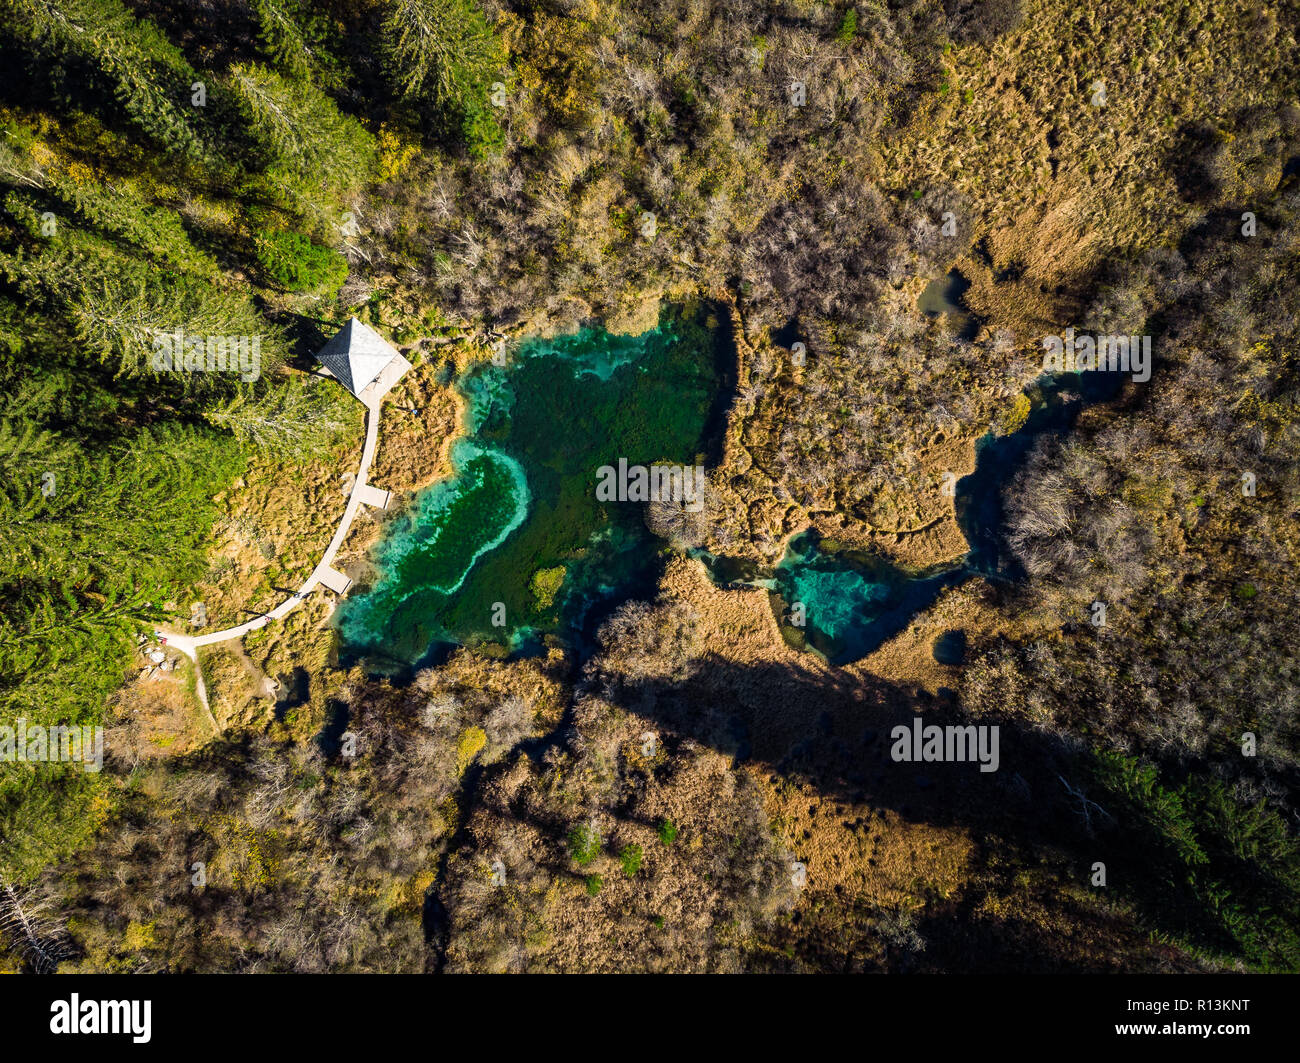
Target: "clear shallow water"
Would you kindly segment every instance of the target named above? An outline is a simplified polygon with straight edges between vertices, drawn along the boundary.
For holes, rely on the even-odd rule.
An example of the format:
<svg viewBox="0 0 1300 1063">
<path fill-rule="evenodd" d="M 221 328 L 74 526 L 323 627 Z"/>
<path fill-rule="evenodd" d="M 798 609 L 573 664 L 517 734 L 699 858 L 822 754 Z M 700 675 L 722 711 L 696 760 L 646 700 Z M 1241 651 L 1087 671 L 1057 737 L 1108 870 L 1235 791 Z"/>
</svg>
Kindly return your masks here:
<svg viewBox="0 0 1300 1063">
<path fill-rule="evenodd" d="M 957 270 L 953 269 L 947 274 L 931 281 L 922 292 L 918 301 L 918 309 L 928 317 L 947 317 L 955 334 L 959 339 L 973 340 L 979 331 L 980 321 L 965 305 L 963 298 L 971 283 Z"/>
<path fill-rule="evenodd" d="M 989 432 L 976 442 L 976 470 L 956 484 L 955 506 L 958 523 L 970 548 L 964 557 L 951 565 L 920 572 L 903 569 L 874 554 L 826 550 L 812 531 L 793 538 L 786 554 L 773 572 L 752 571 L 745 574 L 749 583 L 761 586 L 770 574 L 783 633 L 791 644 L 813 648 L 835 664 L 848 663 L 867 655 L 907 627 L 913 616 L 934 604 L 943 589 L 973 575 L 1012 580 L 1024 576 L 1016 560 L 1004 549 L 1002 492 L 1020 469 L 1039 435 L 1067 431 L 1086 404 L 1112 398 L 1123 384 L 1124 374 L 1088 373 L 1044 377 L 1025 390 L 1031 401 L 1031 412 L 1019 430 L 1002 436 Z M 936 658 L 954 664 L 964 653 L 964 633 L 946 632 L 935 646 Z M 802 601 L 806 620 L 802 629 L 792 623 L 792 604 Z M 714 562 L 711 569 L 720 581 L 738 581 L 737 574 L 723 573 Z"/>
<path fill-rule="evenodd" d="M 934 602 L 943 587 L 962 578 L 965 573 L 960 566 L 923 573 L 911 572 L 870 553 L 824 552 L 815 533 L 808 532 L 792 540 L 786 554 L 775 570 L 775 587 L 783 609 L 783 632 L 792 644 L 810 646 L 834 663 L 848 663 L 868 654 L 905 628 L 916 613 Z M 792 621 L 791 608 L 795 602 L 804 604 L 805 622 L 801 630 Z"/>
<path fill-rule="evenodd" d="M 336 615 L 346 658 L 363 658 L 373 671 L 397 671 L 457 644 L 489 640 L 518 653 L 550 634 L 582 648 L 599 620 L 620 601 L 652 592 L 662 568 L 664 544 L 646 529 L 640 503 L 596 501 L 597 469 L 606 464 L 696 464 L 706 459 L 725 399 L 730 347 L 706 322 L 707 311 L 666 310 L 658 328 L 640 337 L 615 336 L 598 329 L 521 344 L 504 367 L 478 365 L 457 382 L 468 400 L 467 433 L 452 452 L 455 476 L 420 493 L 409 511 L 391 524 L 372 555 L 377 579 L 344 601 Z M 978 440 L 976 472 L 957 483 L 956 511 L 971 550 L 961 561 L 937 570 L 911 572 L 872 554 L 827 549 L 813 532 L 797 535 L 775 569 L 697 552 L 718 584 L 766 588 L 787 640 L 839 664 L 858 660 L 901 631 L 947 587 L 973 574 L 1014 579 L 1021 575 L 1002 549 L 1002 488 L 1019 469 L 1038 434 L 1066 430 L 1085 403 L 1111 397 L 1123 380 L 1118 374 L 1045 378 L 1028 389 L 1032 412 L 1018 432 Z M 791 604 L 803 604 L 804 626 L 792 625 Z"/>
<path fill-rule="evenodd" d="M 1119 391 L 1127 375 L 1120 373 L 1088 372 L 1043 376 L 1024 390 L 1031 401 L 1031 412 L 1019 430 L 1000 436 L 988 432 L 976 442 L 976 471 L 956 483 L 955 505 L 957 521 L 971 549 L 965 563 L 972 572 L 1007 579 L 1020 579 L 1024 573 L 1003 547 L 1003 488 L 1021 468 L 1039 435 L 1066 432 L 1086 405 L 1111 400 Z"/>
<path fill-rule="evenodd" d="M 548 340 L 528 340 L 510 353 L 505 366 L 477 365 L 457 382 L 468 400 L 466 433 L 453 454 L 454 477 L 420 492 L 408 513 L 391 524 L 371 557 L 377 578 L 344 601 L 336 615 L 346 658 L 364 658 L 373 670 L 394 672 L 450 645 L 486 640 L 517 651 L 549 633 L 580 643 L 604 608 L 654 586 L 662 565 L 662 543 L 646 529 L 640 503 L 596 501 L 597 470 L 603 465 L 697 464 L 708 448 L 708 430 L 726 373 L 716 336 L 701 311 L 667 310 L 658 327 L 639 337 L 616 336 L 595 328 Z"/>
<path fill-rule="evenodd" d="M 340 612 L 340 627 L 348 637 L 365 644 L 371 632 L 400 625 L 414 612 L 446 604 L 461 589 L 478 559 L 501 544 L 526 519 L 531 498 L 523 467 L 505 452 L 460 439 L 452 450 L 453 477 L 420 494 L 411 508 L 391 525 L 370 558 L 380 576 L 367 594 L 347 598 Z"/>
</svg>

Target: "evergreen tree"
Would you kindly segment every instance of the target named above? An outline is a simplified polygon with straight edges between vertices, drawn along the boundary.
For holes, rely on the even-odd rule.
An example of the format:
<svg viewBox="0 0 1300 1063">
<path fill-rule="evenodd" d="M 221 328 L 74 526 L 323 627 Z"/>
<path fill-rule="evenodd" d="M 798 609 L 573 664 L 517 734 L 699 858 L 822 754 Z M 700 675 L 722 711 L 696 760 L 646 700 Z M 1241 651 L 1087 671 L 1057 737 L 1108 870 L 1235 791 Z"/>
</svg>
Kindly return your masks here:
<svg viewBox="0 0 1300 1063">
<path fill-rule="evenodd" d="M 323 45 L 329 29 L 323 18 L 307 13 L 293 0 L 254 0 L 253 6 L 259 27 L 263 50 L 281 70 L 292 77 L 308 80 L 322 88 L 333 89 L 340 87 L 342 80 L 337 61 Z"/>
<path fill-rule="evenodd" d="M 135 126 L 169 151 L 182 156 L 201 157 L 206 150 L 195 126 L 195 109 L 190 106 L 191 86 L 199 77 L 180 51 L 148 20 L 136 18 L 119 0 L 7 0 L 9 15 L 5 22 L 46 62 L 57 64 L 79 62 L 100 77 Z"/>
<path fill-rule="evenodd" d="M 329 97 L 306 81 L 289 79 L 262 65 L 249 63 L 235 65 L 230 72 L 230 87 L 251 133 L 267 157 L 266 179 L 287 202 L 309 208 L 319 199 L 323 183 L 336 198 L 358 187 L 366 181 L 374 164 L 374 140 L 356 120 L 340 113 Z"/>
<path fill-rule="evenodd" d="M 480 7 L 472 0 L 392 0 L 383 24 L 383 37 L 391 81 L 399 96 L 423 104 L 426 112 L 454 130 L 480 155 L 499 149 L 504 137 L 488 101 L 490 86 L 506 67 L 506 55 Z"/>
<path fill-rule="evenodd" d="M 243 388 L 233 397 L 205 414 L 209 422 L 232 433 L 243 443 L 268 449 L 280 454 L 304 456 L 325 450 L 348 422 L 347 409 L 342 403 L 342 390 L 336 387 L 322 387 L 317 379 L 289 382 L 273 388 Z"/>
</svg>

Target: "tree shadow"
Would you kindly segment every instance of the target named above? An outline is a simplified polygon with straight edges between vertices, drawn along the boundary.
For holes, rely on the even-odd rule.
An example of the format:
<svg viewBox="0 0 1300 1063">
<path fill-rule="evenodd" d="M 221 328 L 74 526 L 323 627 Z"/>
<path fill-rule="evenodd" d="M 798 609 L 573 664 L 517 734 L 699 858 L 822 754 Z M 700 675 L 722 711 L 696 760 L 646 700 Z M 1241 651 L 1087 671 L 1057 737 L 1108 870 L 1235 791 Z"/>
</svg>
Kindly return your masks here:
<svg viewBox="0 0 1300 1063">
<path fill-rule="evenodd" d="M 962 714 L 951 691 L 941 695 L 850 672 L 777 663 L 737 663 L 709 653 L 690 677 L 678 680 L 602 678 L 612 681 L 609 692 L 624 709 L 683 738 L 691 738 L 731 758 L 734 764 L 751 764 L 809 787 L 828 798 L 889 809 L 908 820 L 996 833 L 1033 843 L 1048 837 L 1063 840 L 1079 832 L 1058 776 L 1069 776 L 1075 761 L 1074 751 L 1060 737 L 1006 720 L 972 720 Z M 977 760 L 914 762 L 893 757 L 895 727 L 910 732 L 918 715 L 924 725 L 997 727 L 997 770 L 983 771 Z"/>
</svg>

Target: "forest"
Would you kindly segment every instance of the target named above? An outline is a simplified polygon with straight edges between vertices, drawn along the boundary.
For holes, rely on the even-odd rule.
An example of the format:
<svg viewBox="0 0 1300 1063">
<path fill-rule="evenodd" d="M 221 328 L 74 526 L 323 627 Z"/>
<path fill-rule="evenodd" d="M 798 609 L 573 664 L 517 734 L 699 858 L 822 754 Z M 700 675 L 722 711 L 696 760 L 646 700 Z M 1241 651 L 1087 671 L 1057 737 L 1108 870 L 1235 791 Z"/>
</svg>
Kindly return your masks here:
<svg viewBox="0 0 1300 1063">
<path fill-rule="evenodd" d="M 1294 971 L 1300 968 L 1300 738 L 1295 587 L 1300 586 L 1300 435 L 1295 278 L 1300 247 L 1300 109 L 1294 3 L 1244 12 L 1228 0 L 1067 3 L 1062 0 L 352 0 L 0 0 L 0 485 L 0 724 L 104 726 L 106 765 L 0 763 L 0 969 L 51 971 Z M 342 660 L 322 614 L 202 657 L 217 733 L 199 711 L 193 667 L 182 661 L 162 738 L 140 649 L 202 601 L 232 625 L 305 576 L 328 540 L 338 476 L 357 452 L 363 410 L 310 357 L 352 315 L 374 327 L 416 367 L 390 405 L 381 467 L 398 490 L 419 490 L 443 475 L 460 405 L 453 381 L 497 343 L 602 325 L 615 335 L 644 333 L 668 305 L 704 302 L 730 320 L 739 364 L 706 515 L 666 536 L 658 587 L 613 609 L 584 651 L 552 639 L 530 656 L 470 644 L 397 680 Z M 979 447 L 1024 425 L 1045 337 L 1067 329 L 1152 337 L 1154 372 L 1036 441 L 997 499 L 1018 579 L 966 578 L 878 653 L 841 669 L 784 643 L 766 593 L 718 589 L 699 573 L 699 551 L 771 566 L 805 529 L 916 568 L 950 564 L 967 549 L 942 477 L 971 473 Z M 955 790 L 898 774 L 882 752 L 889 724 L 919 712 L 1002 727 L 1012 746 L 991 788 Z M 916 309 L 926 285 L 959 271 L 974 337 Z M 933 637 L 960 627 L 965 660 L 936 664 Z M 182 360 L 186 336 L 202 351 L 245 351 L 241 365 Z M 264 697 L 249 677 L 280 677 L 293 696 Z M 1093 861 L 1105 860 L 1113 886 L 1089 889 Z M 1086 62 L 1072 42 L 1099 39 Z"/>
</svg>

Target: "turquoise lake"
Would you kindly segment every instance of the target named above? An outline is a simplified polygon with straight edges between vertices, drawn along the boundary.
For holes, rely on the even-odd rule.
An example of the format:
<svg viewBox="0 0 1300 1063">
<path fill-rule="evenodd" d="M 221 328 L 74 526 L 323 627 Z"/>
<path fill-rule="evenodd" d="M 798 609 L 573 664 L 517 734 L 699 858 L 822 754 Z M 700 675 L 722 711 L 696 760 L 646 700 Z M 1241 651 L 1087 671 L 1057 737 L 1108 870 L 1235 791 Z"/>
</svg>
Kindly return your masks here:
<svg viewBox="0 0 1300 1063">
<path fill-rule="evenodd" d="M 711 428 L 721 423 L 730 355 L 707 308 L 667 310 L 656 328 L 638 337 L 617 336 L 595 328 L 551 339 L 528 340 L 509 352 L 504 365 L 477 364 L 456 382 L 468 401 L 466 433 L 453 450 L 455 476 L 420 493 L 409 511 L 390 525 L 371 558 L 378 578 L 343 602 L 336 617 L 346 653 L 380 671 L 409 666 L 450 645 L 493 642 L 505 650 L 527 650 L 548 634 L 582 643 L 596 621 L 616 603 L 653 587 L 662 568 L 664 544 L 648 531 L 638 502 L 597 502 L 595 488 L 601 465 L 708 464 Z"/>
<path fill-rule="evenodd" d="M 618 336 L 596 329 L 521 343 L 501 366 L 479 363 L 456 382 L 468 401 L 466 432 L 452 450 L 454 476 L 419 493 L 411 507 L 391 523 L 371 556 L 376 578 L 344 601 L 335 615 L 346 657 L 363 660 L 372 672 L 398 672 L 460 644 L 495 644 L 501 652 L 532 652 L 548 636 L 584 650 L 597 624 L 617 603 L 654 592 L 667 547 L 646 528 L 641 503 L 596 501 L 597 469 L 607 464 L 713 465 L 730 396 L 735 351 L 707 307 L 666 309 L 657 328 L 639 337 Z M 696 551 L 719 585 L 765 587 L 788 640 L 837 664 L 858 660 L 901 631 L 948 586 L 976 573 L 999 580 L 1021 575 L 1001 549 L 1002 490 L 1041 433 L 1066 430 L 1085 403 L 1113 396 L 1120 383 L 1117 373 L 1043 379 L 1028 389 L 1033 408 L 1022 429 L 1007 436 L 987 435 L 978 442 L 976 471 L 957 483 L 956 514 L 971 551 L 958 563 L 926 572 L 908 571 L 870 553 L 827 551 L 812 532 L 794 537 L 783 560 L 771 570 Z M 802 602 L 804 625 L 793 624 L 792 604 Z"/>
</svg>

